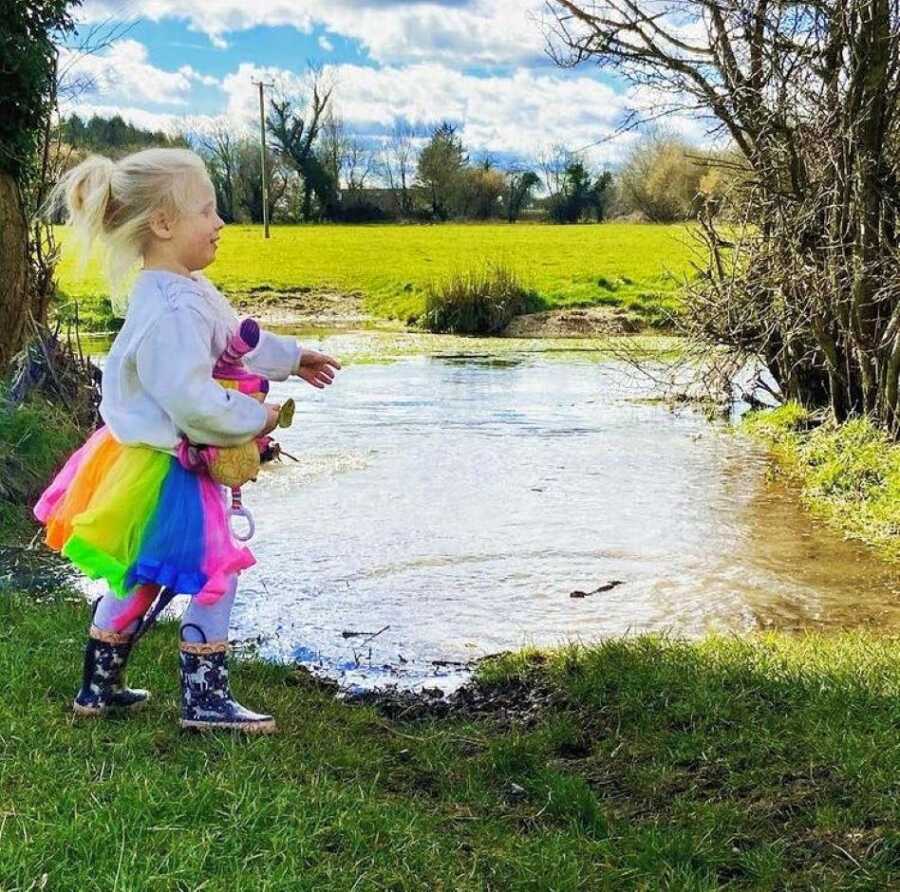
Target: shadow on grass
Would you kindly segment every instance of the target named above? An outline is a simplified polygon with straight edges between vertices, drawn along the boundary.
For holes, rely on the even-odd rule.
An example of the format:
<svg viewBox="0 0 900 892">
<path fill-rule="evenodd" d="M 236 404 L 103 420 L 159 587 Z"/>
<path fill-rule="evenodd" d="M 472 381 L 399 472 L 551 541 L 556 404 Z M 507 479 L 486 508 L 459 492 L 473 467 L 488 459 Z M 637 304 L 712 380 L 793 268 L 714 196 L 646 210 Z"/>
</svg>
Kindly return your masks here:
<svg viewBox="0 0 900 892">
<path fill-rule="evenodd" d="M 385 718 L 374 705 L 352 706 L 335 699 L 327 686 L 290 667 L 248 662 L 235 666 L 235 689 L 242 702 L 276 713 L 282 734 L 270 739 L 187 736 L 176 730 L 176 628 L 166 624 L 140 645 L 131 668 L 133 682 L 151 687 L 156 697 L 146 711 L 130 718 L 78 724 L 69 714 L 86 620 L 86 606 L 65 601 L 37 607 L 21 594 L 0 598 L 0 669 L 6 685 L 0 708 L 0 888 L 23 888 L 46 872 L 49 887 L 178 887 L 235 888 L 549 889 L 888 888 L 900 865 L 896 785 L 900 770 L 897 639 L 868 634 L 710 638 L 694 644 L 645 636 L 547 653 L 524 651 L 484 664 L 468 706 L 407 722 Z"/>
</svg>

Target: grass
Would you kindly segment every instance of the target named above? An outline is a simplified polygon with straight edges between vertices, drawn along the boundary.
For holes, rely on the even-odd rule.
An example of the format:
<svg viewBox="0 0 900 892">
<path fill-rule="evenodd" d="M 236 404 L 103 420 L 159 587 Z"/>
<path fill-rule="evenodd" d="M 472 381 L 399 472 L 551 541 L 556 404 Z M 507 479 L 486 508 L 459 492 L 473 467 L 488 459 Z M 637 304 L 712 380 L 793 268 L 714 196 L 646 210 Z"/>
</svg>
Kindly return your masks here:
<svg viewBox="0 0 900 892">
<path fill-rule="evenodd" d="M 65 409 L 38 396 L 33 397 L 23 405 L 13 406 L 5 402 L 0 387 L 0 544 L 9 542 L 34 526 L 28 505 L 32 504 L 51 478 L 60 461 L 80 445 L 83 436 Z"/>
<path fill-rule="evenodd" d="M 513 318 L 524 313 L 535 312 L 545 308 L 544 302 L 528 289 L 512 269 L 502 264 L 492 264 L 482 268 L 452 275 L 442 283 L 430 286 L 427 293 L 425 311 L 420 322 L 430 331 L 440 333 L 493 335 L 501 333 Z"/>
<path fill-rule="evenodd" d="M 231 225 L 224 230 L 217 260 L 206 272 L 225 293 L 246 293 L 255 289 L 284 290 L 333 290 L 362 293 L 365 307 L 373 316 L 406 320 L 423 314 L 428 288 L 488 263 L 501 263 L 513 270 L 550 306 L 607 304 L 626 307 L 654 322 L 679 307 L 679 288 L 685 276 L 691 275 L 691 248 L 685 226 L 614 224 L 574 226 L 483 224 L 330 226 L 274 226 L 270 241 L 263 240 L 259 227 Z M 83 323 L 95 330 L 109 324 L 109 307 L 102 304 L 106 293 L 98 263 L 91 263 L 84 278 L 77 277 L 75 258 L 66 252 L 67 229 L 59 227 L 62 257 L 59 269 L 60 288 L 66 297 L 78 300 Z"/>
<path fill-rule="evenodd" d="M 551 652 L 522 651 L 486 666 L 484 685 L 550 688 L 555 700 L 525 725 L 484 717 L 389 723 L 371 709 L 344 705 L 291 668 L 250 661 L 236 665 L 235 690 L 247 704 L 275 712 L 283 732 L 275 738 L 195 737 L 176 730 L 176 628 L 166 623 L 140 646 L 132 659 L 131 681 L 149 685 L 156 697 L 145 711 L 125 719 L 76 721 L 69 713 L 87 616 L 85 605 L 61 597 L 42 605 L 19 593 L 0 596 L 0 670 L 5 684 L 0 706 L 0 887 L 7 892 L 41 888 L 512 890 L 676 889 L 887 889 L 900 871 L 900 741 L 900 641 L 871 633 L 711 638 L 694 644 L 648 636 Z"/>
<path fill-rule="evenodd" d="M 875 547 L 888 560 L 900 560 L 900 447 L 864 418 L 853 419 L 839 426 L 831 422 L 816 424 L 808 412 L 796 403 L 788 403 L 778 408 L 749 414 L 742 424 L 743 429 L 769 446 L 784 473 L 799 486 L 801 500 L 811 511 L 850 537 Z"/>
</svg>

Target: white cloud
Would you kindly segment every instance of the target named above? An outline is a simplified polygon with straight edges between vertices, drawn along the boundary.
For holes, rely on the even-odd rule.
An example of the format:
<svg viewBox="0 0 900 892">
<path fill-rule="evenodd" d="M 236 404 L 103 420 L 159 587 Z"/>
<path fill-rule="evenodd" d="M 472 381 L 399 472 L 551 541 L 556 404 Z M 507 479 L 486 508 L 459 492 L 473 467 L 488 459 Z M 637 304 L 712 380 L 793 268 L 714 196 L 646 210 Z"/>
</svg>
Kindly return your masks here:
<svg viewBox="0 0 900 892">
<path fill-rule="evenodd" d="M 336 82 L 335 105 L 351 129 L 363 135 L 381 136 L 399 120 L 422 126 L 434 125 L 445 119 L 458 124 L 460 134 L 471 151 L 506 153 L 532 158 L 542 146 L 560 142 L 577 149 L 610 137 L 619 123 L 629 97 L 587 76 L 575 78 L 520 69 L 507 76 L 476 77 L 434 63 L 376 69 L 349 64 L 325 67 L 323 74 Z M 294 73 L 245 63 L 223 79 L 222 86 L 228 98 L 227 117 L 250 124 L 258 114 L 258 95 L 251 81 L 261 79 L 275 82 L 284 91 L 304 94 L 305 79 Z M 613 160 L 628 139 L 620 137 L 612 143 L 593 148 L 592 161 Z"/>
<path fill-rule="evenodd" d="M 62 47 L 60 55 L 60 69 L 67 83 L 82 83 L 81 97 L 89 96 L 107 104 L 118 101 L 131 104 L 141 102 L 164 105 L 185 105 L 195 82 L 210 86 L 220 83 L 216 78 L 201 74 L 187 64 L 172 72 L 150 65 L 147 47 L 138 41 L 126 38 L 115 42 L 100 53 L 87 56 Z"/>
<path fill-rule="evenodd" d="M 323 35 L 319 37 L 318 42 L 319 46 L 326 52 L 332 52 L 334 49 L 334 44 L 329 40 L 327 36 Z"/>
<path fill-rule="evenodd" d="M 309 34 L 318 25 L 335 34 L 361 42 L 375 61 L 388 64 L 438 61 L 461 67 L 472 65 L 517 65 L 533 63 L 543 58 L 544 38 L 537 20 L 544 6 L 543 0 L 433 0 L 429 2 L 388 0 L 275 0 L 253 5 L 245 0 L 151 0 L 123 6 L 121 0 L 87 0 L 79 15 L 83 21 L 119 20 L 126 13 L 157 21 L 168 17 L 186 21 L 191 29 L 205 34 L 219 46 L 225 46 L 227 34 L 260 26 L 291 26 Z"/>
<path fill-rule="evenodd" d="M 588 147 L 587 156 L 591 164 L 616 163 L 636 138 L 634 133 L 615 134 L 625 110 L 636 101 L 644 105 L 651 97 L 631 91 L 619 92 L 587 76 L 575 78 L 520 69 L 508 76 L 474 77 L 434 63 L 378 69 L 347 64 L 325 67 L 323 74 L 336 82 L 335 106 L 353 132 L 377 142 L 400 120 L 427 128 L 447 119 L 457 124 L 462 138 L 470 152 L 514 155 L 533 160 L 542 150 L 560 142 L 572 150 Z M 150 112 L 128 102 L 121 105 L 80 102 L 67 104 L 62 110 L 87 116 L 120 114 L 134 125 L 174 133 L 185 131 L 196 132 L 224 124 L 254 135 L 258 126 L 258 92 L 252 81 L 274 82 L 285 92 L 304 95 L 305 78 L 292 72 L 245 63 L 221 82 L 228 101 L 220 116 L 191 115 L 186 107 L 179 113 Z M 695 141 L 703 138 L 701 122 L 675 118 L 668 127 Z"/>
<path fill-rule="evenodd" d="M 401 120 L 427 128 L 447 119 L 457 124 L 464 142 L 472 153 L 488 152 L 534 158 L 543 148 L 559 142 L 574 150 L 589 146 L 588 159 L 593 163 L 615 163 L 635 138 L 632 134 L 615 134 L 627 108 L 658 109 L 662 97 L 645 88 L 615 88 L 598 80 L 591 71 L 563 72 L 550 68 L 513 67 L 503 74 L 476 76 L 440 60 L 377 67 L 349 64 L 327 65 L 323 74 L 335 81 L 335 105 L 353 132 L 376 141 Z M 64 65 L 94 81 L 94 90 L 68 101 L 64 112 L 119 114 L 137 125 L 170 131 L 203 129 L 213 121 L 228 120 L 236 127 L 258 127 L 258 92 L 252 80 L 276 81 L 287 92 L 304 94 L 305 77 L 289 70 L 266 68 L 246 61 L 220 81 L 186 65 L 172 71 L 152 66 L 146 46 L 132 39 L 122 39 L 98 55 L 77 58 L 64 51 Z M 214 111 L 222 117 L 192 116 L 190 96 L 196 84 L 217 85 L 223 90 L 224 106 Z M 697 118 L 670 118 L 665 125 L 694 141 L 704 141 L 704 123 Z M 149 0 L 146 5 L 151 14 L 169 0 Z M 209 3 L 220 11 L 226 0 Z M 444 5 L 441 15 L 458 9 Z M 331 43 L 323 34 L 319 43 Z M 496 0 L 497 7 L 506 4 L 506 0 Z"/>
<path fill-rule="evenodd" d="M 190 78 L 199 82 L 206 86 L 216 86 L 220 85 L 219 79 L 213 76 L 201 74 L 188 65 L 180 67 L 179 72 L 183 73 Z"/>
</svg>

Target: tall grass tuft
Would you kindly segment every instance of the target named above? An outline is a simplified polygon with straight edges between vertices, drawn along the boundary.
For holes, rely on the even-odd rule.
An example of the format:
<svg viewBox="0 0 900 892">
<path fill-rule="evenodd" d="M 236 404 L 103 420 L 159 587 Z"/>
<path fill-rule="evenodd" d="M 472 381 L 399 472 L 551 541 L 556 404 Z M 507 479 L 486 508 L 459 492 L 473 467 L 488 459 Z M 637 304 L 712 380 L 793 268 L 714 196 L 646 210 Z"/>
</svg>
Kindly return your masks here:
<svg viewBox="0 0 900 892">
<path fill-rule="evenodd" d="M 423 327 L 433 332 L 460 334 L 499 334 L 515 316 L 545 308 L 545 302 L 525 286 L 518 274 L 508 265 L 501 263 L 489 263 L 478 269 L 455 273 L 442 282 L 429 285 L 426 291 L 426 309 L 420 321 Z"/>
<path fill-rule="evenodd" d="M 4 400 L 4 393 L 0 388 L 0 542 L 8 541 L 26 529 L 29 515 L 28 506 L 48 483 L 61 460 L 78 445 L 82 433 L 63 408 L 36 398 L 24 405 L 14 406 Z"/>
</svg>

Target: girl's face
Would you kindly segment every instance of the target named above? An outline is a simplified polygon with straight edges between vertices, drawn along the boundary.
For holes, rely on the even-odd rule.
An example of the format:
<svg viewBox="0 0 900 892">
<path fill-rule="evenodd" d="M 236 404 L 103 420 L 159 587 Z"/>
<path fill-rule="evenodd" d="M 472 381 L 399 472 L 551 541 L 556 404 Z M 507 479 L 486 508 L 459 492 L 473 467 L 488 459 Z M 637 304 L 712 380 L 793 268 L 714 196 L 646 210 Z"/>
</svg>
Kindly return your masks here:
<svg viewBox="0 0 900 892">
<path fill-rule="evenodd" d="M 220 231 L 225 224 L 217 214 L 214 189 L 208 180 L 201 180 L 192 191 L 187 205 L 177 219 L 169 225 L 169 249 L 179 263 L 191 271 L 201 270 L 210 265 L 215 258 Z"/>
</svg>

